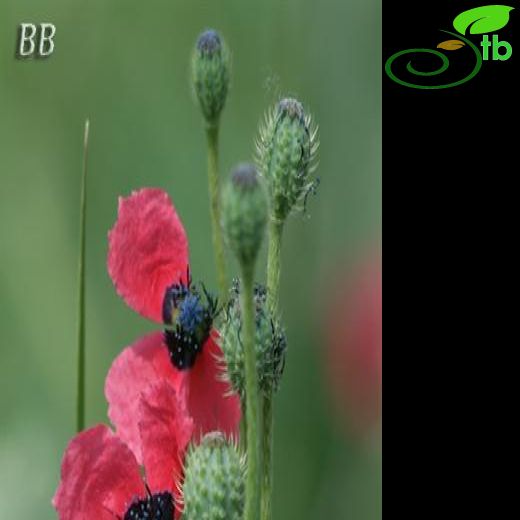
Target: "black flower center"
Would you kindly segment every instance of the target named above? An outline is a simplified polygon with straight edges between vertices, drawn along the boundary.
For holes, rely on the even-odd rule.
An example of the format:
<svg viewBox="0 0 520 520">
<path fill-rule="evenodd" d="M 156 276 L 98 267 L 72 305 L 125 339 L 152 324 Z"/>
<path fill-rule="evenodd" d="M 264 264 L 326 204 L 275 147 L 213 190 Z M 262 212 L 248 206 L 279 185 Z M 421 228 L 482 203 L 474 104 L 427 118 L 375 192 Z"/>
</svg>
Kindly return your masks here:
<svg viewBox="0 0 520 520">
<path fill-rule="evenodd" d="M 123 520 L 173 520 L 174 504 L 172 495 L 168 492 L 152 494 L 144 499 L 134 502 L 127 511 Z"/>
<path fill-rule="evenodd" d="M 188 272 L 188 283 L 184 285 L 182 281 L 167 288 L 163 302 L 163 320 L 165 324 L 172 326 L 165 329 L 164 334 L 165 342 L 168 348 L 171 361 L 176 368 L 182 370 L 190 368 L 194 365 L 196 358 L 209 336 L 214 318 L 217 311 L 217 300 L 210 295 L 203 286 L 201 292 L 192 284 Z"/>
</svg>

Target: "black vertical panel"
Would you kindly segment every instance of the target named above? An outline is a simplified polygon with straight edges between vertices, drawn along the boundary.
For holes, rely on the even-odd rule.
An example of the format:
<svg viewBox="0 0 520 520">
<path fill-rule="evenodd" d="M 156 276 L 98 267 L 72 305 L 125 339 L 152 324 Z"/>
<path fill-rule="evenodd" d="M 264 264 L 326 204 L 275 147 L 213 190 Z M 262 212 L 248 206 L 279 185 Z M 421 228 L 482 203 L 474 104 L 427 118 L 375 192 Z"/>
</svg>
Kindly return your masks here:
<svg viewBox="0 0 520 520">
<path fill-rule="evenodd" d="M 492 34 L 512 45 L 512 57 L 506 61 L 484 61 L 478 74 L 468 82 L 451 88 L 422 90 L 402 86 L 383 74 L 384 165 L 383 200 L 384 215 L 385 325 L 386 346 L 385 351 L 385 422 L 389 474 L 398 463 L 406 476 L 393 490 L 393 479 L 387 479 L 389 502 L 398 502 L 403 517 L 424 518 L 443 504 L 450 493 L 450 483 L 471 439 L 487 425 L 496 424 L 492 418 L 497 401 L 490 402 L 490 393 L 500 387 L 490 383 L 491 376 L 503 373 L 509 351 L 496 332 L 508 325 L 500 322 L 502 310 L 507 306 L 500 290 L 516 295 L 513 284 L 517 278 L 518 190 L 520 136 L 518 111 L 520 60 L 520 42 L 513 37 L 520 29 L 520 2 L 505 1 L 497 3 L 513 6 L 507 26 Z M 452 22 L 459 13 L 487 2 L 440 1 L 415 3 L 385 2 L 383 9 L 383 63 L 397 51 L 415 48 L 436 49 L 439 43 L 456 37 L 441 31 L 456 32 Z M 434 77 L 415 77 L 405 71 L 408 62 L 419 71 L 432 71 L 442 63 L 440 59 L 430 54 L 412 54 L 395 61 L 392 70 L 406 80 L 431 85 L 453 82 L 471 73 L 476 58 L 469 44 L 459 50 L 443 51 L 451 63 L 444 73 Z M 470 35 L 466 37 L 481 49 L 482 35 Z M 444 480 L 428 481 L 440 469 Z"/>
</svg>

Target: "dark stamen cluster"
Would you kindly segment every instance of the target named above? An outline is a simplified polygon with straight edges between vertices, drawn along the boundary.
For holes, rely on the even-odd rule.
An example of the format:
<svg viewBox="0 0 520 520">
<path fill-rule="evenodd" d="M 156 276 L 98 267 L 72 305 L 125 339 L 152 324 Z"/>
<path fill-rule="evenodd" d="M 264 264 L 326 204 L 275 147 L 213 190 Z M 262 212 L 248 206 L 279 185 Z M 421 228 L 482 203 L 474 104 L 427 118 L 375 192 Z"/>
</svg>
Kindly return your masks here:
<svg viewBox="0 0 520 520">
<path fill-rule="evenodd" d="M 188 272 L 188 281 L 186 285 L 182 281 L 167 288 L 163 303 L 163 320 L 166 325 L 172 325 L 172 327 L 166 328 L 164 334 L 165 342 L 169 351 L 170 358 L 175 367 L 181 370 L 192 368 L 196 358 L 210 334 L 213 321 L 217 313 L 217 300 L 206 291 L 205 287 L 201 284 L 202 292 L 194 286 Z"/>
<path fill-rule="evenodd" d="M 173 518 L 174 504 L 172 495 L 168 492 L 164 492 L 151 495 L 144 499 L 134 502 L 130 507 L 126 513 L 123 520 L 170 520 Z"/>
</svg>

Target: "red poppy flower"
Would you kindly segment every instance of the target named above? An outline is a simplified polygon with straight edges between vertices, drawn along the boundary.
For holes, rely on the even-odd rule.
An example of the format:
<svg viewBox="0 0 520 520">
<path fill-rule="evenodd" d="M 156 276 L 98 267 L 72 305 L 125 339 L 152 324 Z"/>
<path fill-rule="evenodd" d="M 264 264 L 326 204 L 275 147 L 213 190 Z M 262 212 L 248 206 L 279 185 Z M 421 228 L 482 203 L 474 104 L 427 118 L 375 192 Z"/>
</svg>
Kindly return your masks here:
<svg viewBox="0 0 520 520">
<path fill-rule="evenodd" d="M 340 282 L 333 290 L 332 304 L 328 309 L 326 324 L 328 340 L 329 376 L 340 409 L 345 415 L 351 428 L 358 434 L 368 434 L 380 424 L 381 412 L 382 366 L 382 275 L 380 253 L 366 259 L 355 269 L 340 278 Z"/>
<path fill-rule="evenodd" d="M 163 381 L 150 386 L 139 400 L 138 413 L 135 418 L 139 425 L 141 450 L 143 455 L 146 481 L 142 478 L 139 465 L 132 451 L 106 426 L 98 425 L 79 434 L 69 443 L 62 461 L 61 480 L 53 500 L 60 520 L 136 520 L 173 519 L 178 495 L 178 482 L 181 474 L 183 457 L 193 432 L 193 422 L 186 410 L 184 398 L 167 383 Z"/>
<path fill-rule="evenodd" d="M 182 224 L 168 195 L 160 189 L 143 189 L 119 200 L 118 219 L 109 234 L 108 269 L 117 291 L 129 306 L 147 318 L 166 325 L 166 330 L 145 336 L 124 350 L 113 363 L 106 381 L 105 392 L 109 405 L 109 417 L 116 427 L 119 437 L 133 450 L 138 462 L 142 463 L 139 426 L 135 420 L 140 395 L 152 381 L 167 380 L 176 391 L 185 387 L 189 415 L 194 419 L 196 437 L 216 429 L 230 436 L 237 436 L 240 417 L 240 401 L 236 395 L 231 395 L 230 385 L 220 380 L 222 352 L 213 339 L 219 334 L 211 326 L 216 313 L 216 301 L 204 290 L 191 283 L 188 260 L 188 241 Z"/>
</svg>

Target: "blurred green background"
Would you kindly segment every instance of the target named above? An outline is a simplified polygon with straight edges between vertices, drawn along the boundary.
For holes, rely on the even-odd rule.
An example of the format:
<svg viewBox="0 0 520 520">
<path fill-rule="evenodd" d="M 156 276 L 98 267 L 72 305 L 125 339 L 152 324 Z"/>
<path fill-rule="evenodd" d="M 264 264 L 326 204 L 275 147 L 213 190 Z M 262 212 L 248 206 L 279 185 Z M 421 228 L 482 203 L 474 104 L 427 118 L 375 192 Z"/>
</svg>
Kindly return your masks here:
<svg viewBox="0 0 520 520">
<path fill-rule="evenodd" d="M 215 287 L 207 198 L 205 143 L 202 122 L 189 87 L 189 53 L 200 30 L 212 26 L 222 31 L 233 53 L 232 88 L 221 126 L 221 168 L 226 174 L 236 161 L 252 158 L 258 122 L 267 107 L 283 94 L 297 95 L 312 111 L 320 127 L 320 190 L 309 202 L 309 218 L 293 218 L 287 226 L 283 251 L 282 306 L 290 343 L 289 361 L 276 404 L 275 519 L 297 519 L 315 517 L 367 520 L 381 517 L 381 455 L 378 447 L 350 435 L 334 412 L 324 361 L 321 323 L 327 299 L 327 287 L 339 265 L 348 268 L 349 262 L 379 235 L 381 215 L 380 193 L 381 127 L 380 70 L 380 0 L 248 1 L 4 0 L 0 2 L 0 453 L 0 518 L 56 518 L 49 502 L 57 484 L 62 451 L 74 431 L 78 225 L 78 204 L 84 118 L 91 117 L 87 239 L 87 423 L 106 422 L 106 405 L 103 393 L 104 376 L 116 353 L 153 326 L 131 311 L 116 295 L 106 271 L 106 235 L 116 216 L 117 197 L 141 186 L 159 186 L 169 191 L 189 233 L 193 276 Z M 20 61 L 14 58 L 18 23 L 46 21 L 57 25 L 56 50 L 51 59 Z"/>
</svg>

